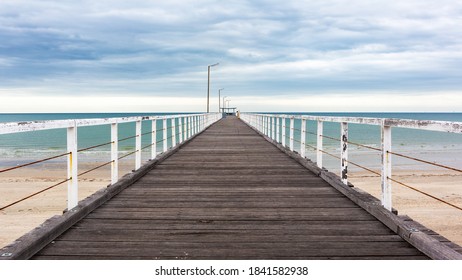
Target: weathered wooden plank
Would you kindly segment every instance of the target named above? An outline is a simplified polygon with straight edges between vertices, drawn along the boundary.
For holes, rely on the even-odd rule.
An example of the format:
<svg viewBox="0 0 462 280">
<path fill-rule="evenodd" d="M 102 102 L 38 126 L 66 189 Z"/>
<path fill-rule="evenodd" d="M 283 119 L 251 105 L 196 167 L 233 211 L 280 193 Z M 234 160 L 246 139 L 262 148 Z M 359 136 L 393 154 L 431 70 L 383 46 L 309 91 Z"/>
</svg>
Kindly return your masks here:
<svg viewBox="0 0 462 280">
<path fill-rule="evenodd" d="M 337 257 L 327 256 L 318 256 L 314 257 L 306 256 L 297 257 L 293 256 L 279 256 L 272 259 L 281 260 L 385 260 L 426 260 L 429 258 L 423 255 L 413 256 L 398 256 L 392 255 L 386 256 L 380 255 L 382 256 L 356 256 L 352 257 L 346 256 Z M 127 256 L 90 256 L 86 255 L 80 256 L 67 256 L 41 255 L 37 255 L 31 259 L 38 260 L 102 260 L 100 259 L 109 260 L 127 260 Z M 163 259 L 174 259 L 174 257 L 145 257 L 131 256 L 130 259 L 133 260 L 150 260 L 154 259 L 158 260 Z M 241 260 L 244 259 L 248 259 L 252 260 L 257 258 L 250 256 L 248 257 L 240 256 L 233 258 Z M 207 256 L 201 257 L 194 257 L 195 260 L 208 260 L 211 258 Z M 231 259 L 226 256 L 217 256 L 213 259 L 220 260 Z M 184 259 L 189 259 L 187 258 L 181 258 Z"/>
<path fill-rule="evenodd" d="M 157 245 L 149 248 L 145 242 L 139 243 L 124 243 L 120 242 L 105 244 L 98 242 L 81 244 L 82 246 L 74 248 L 68 248 L 69 244 L 51 244 L 37 255 L 43 255 L 48 254 L 52 255 L 77 256 L 81 255 L 90 256 L 123 256 L 128 259 L 134 256 L 141 257 L 162 258 L 209 258 L 216 259 L 220 258 L 231 259 L 242 259 L 253 258 L 258 259 L 263 257 L 271 259 L 286 257 L 309 257 L 332 256 L 336 257 L 373 256 L 388 256 L 392 251 L 394 256 L 413 256 L 421 254 L 415 248 L 405 247 L 392 247 L 388 246 L 380 247 L 375 247 L 373 243 L 368 246 L 361 244 L 354 244 L 354 246 L 348 247 L 341 246 L 334 248 L 327 248 L 320 246 L 313 248 L 306 246 L 300 246 L 292 247 L 288 244 L 284 244 L 279 248 L 274 248 L 272 244 L 268 244 L 263 248 L 246 244 L 240 247 L 238 243 L 225 243 L 230 246 L 223 248 L 219 246 L 215 247 L 208 244 L 201 244 L 203 248 L 191 248 L 183 244 L 177 248 L 172 248 L 165 244 L 155 244 Z M 107 247 L 97 247 L 102 245 L 107 245 Z M 191 242 L 187 245 L 191 246 Z M 217 245 L 224 245 L 220 243 Z"/>
</svg>

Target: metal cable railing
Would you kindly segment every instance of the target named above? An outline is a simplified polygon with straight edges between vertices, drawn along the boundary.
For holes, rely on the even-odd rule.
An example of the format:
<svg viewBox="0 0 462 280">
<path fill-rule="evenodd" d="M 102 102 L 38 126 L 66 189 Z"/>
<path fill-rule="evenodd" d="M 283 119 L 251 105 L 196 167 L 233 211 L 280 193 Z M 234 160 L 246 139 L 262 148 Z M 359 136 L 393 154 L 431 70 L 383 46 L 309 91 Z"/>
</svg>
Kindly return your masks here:
<svg viewBox="0 0 462 280">
<path fill-rule="evenodd" d="M 59 155 L 58 155 L 35 161 L 20 165 L 0 170 L 0 173 L 3 173 L 17 169 L 18 169 L 36 164 L 45 162 L 51 160 L 55 159 L 69 155 L 69 153 L 64 153 Z"/>
<path fill-rule="evenodd" d="M 385 178 L 385 183 L 389 180 L 407 188 L 411 189 L 461 211 L 461 207 L 446 201 L 436 196 L 418 189 L 400 181 L 387 174 L 383 174 L 357 163 L 348 160 L 346 152 L 349 144 L 375 151 L 381 152 L 382 158 L 382 164 L 388 164 L 387 169 L 391 171 L 391 165 L 389 159 L 389 155 L 393 155 L 438 167 L 458 172 L 462 172 L 462 170 L 457 168 L 434 162 L 417 158 L 391 151 L 391 127 L 387 123 L 395 124 L 399 127 L 416 128 L 421 128 L 421 126 L 413 127 L 415 122 L 406 121 L 401 124 L 395 120 L 389 121 L 386 119 L 376 119 L 354 118 L 328 117 L 298 116 L 302 121 L 302 127 L 305 119 L 318 120 L 318 126 L 324 120 L 330 122 L 342 122 L 341 130 L 342 135 L 341 139 L 322 134 L 322 125 L 317 133 L 303 130 L 295 127 L 293 122 L 294 116 L 279 116 L 256 114 L 248 114 L 251 118 L 247 118 L 246 114 L 242 114 L 244 120 L 261 132 L 274 140 L 281 139 L 281 141 L 276 141 L 285 147 L 294 150 L 294 141 L 303 147 L 300 151 L 304 156 L 306 147 L 316 150 L 318 162 L 318 166 L 322 168 L 322 158 L 319 154 L 325 154 L 340 160 L 342 163 L 342 168 L 345 167 L 342 171 L 342 180 L 346 185 L 346 165 L 350 164 L 380 177 Z M 378 125 L 382 125 L 382 134 L 386 136 L 382 140 L 382 147 L 386 146 L 389 147 L 385 150 L 354 142 L 348 140 L 348 133 L 346 129 L 347 123 L 352 121 L 358 123 Z M 341 150 L 341 156 L 337 156 L 322 149 L 305 143 L 306 134 L 315 135 L 318 139 L 328 139 L 342 143 Z M 460 129 L 462 123 L 447 123 L 426 121 L 420 121 L 430 130 L 456 132 L 454 133 L 462 133 Z M 387 190 L 390 201 L 382 201 L 382 205 L 391 211 L 391 192 L 386 183 Z M 294 131 L 300 132 L 300 140 L 294 138 Z M 285 119 L 290 119 L 290 124 L 288 127 Z M 290 133 L 290 136 L 286 134 L 288 129 Z M 286 143 L 287 138 L 289 142 L 287 147 Z M 322 146 L 322 142 L 317 144 Z"/>
<path fill-rule="evenodd" d="M 0 124 L 0 134 L 6 134 L 26 131 L 29 126 L 31 131 L 58 128 L 68 128 L 68 152 L 58 155 L 12 167 L 7 168 L 0 170 L 0 173 L 3 173 L 66 156 L 68 157 L 68 178 L 34 193 L 6 205 L 0 207 L 0 211 L 8 208 L 19 203 L 67 182 L 71 188 L 77 188 L 79 177 L 111 164 L 111 182 L 114 183 L 118 180 L 118 161 L 136 153 L 136 163 L 135 169 L 138 169 L 141 161 L 141 151 L 152 146 L 152 157 L 157 157 L 157 152 L 156 145 L 164 141 L 164 153 L 168 147 L 168 141 L 171 147 L 180 144 L 220 119 L 220 114 L 212 113 L 210 114 L 203 114 L 160 117 L 156 116 L 152 117 L 135 117 L 123 118 L 55 121 L 48 121 L 42 125 L 38 126 L 39 122 L 22 123 L 18 124 L 12 123 Z M 107 124 L 111 125 L 111 141 L 79 149 L 77 149 L 77 139 L 76 128 L 80 124 L 86 126 Z M 111 160 L 100 164 L 83 172 L 77 173 L 77 165 L 76 158 L 71 155 L 103 147 L 111 144 Z M 125 122 L 137 122 L 137 134 L 119 139 L 118 140 L 117 131 L 118 123 Z M 135 138 L 137 139 L 136 148 L 135 150 L 120 156 L 117 144 Z M 141 137 L 149 134 L 156 135 L 159 130 L 165 135 L 159 140 L 153 138 L 151 144 L 141 147 Z M 151 120 L 153 125 L 154 130 L 145 133 L 141 133 L 141 122 Z M 68 192 L 68 209 L 74 208 L 79 200 L 75 197 L 70 197 Z M 158 120 L 164 120 L 164 126 L 158 130 L 156 129 Z M 171 120 L 172 124 L 169 126 L 165 125 L 167 120 Z M 168 130 L 172 132 L 168 138 L 167 136 Z M 74 196 L 78 191 L 74 191 Z"/>
</svg>

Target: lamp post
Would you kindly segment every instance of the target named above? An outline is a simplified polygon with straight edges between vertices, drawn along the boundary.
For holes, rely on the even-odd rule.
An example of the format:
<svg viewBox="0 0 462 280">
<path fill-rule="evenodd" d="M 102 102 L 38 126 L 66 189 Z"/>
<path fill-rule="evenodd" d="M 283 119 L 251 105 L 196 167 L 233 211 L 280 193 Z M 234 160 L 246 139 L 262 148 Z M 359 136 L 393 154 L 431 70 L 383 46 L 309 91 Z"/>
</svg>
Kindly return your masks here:
<svg viewBox="0 0 462 280">
<path fill-rule="evenodd" d="M 207 113 L 209 113 L 209 100 L 210 92 L 209 94 L 210 90 L 210 71 L 211 67 L 213 67 L 219 65 L 219 63 L 214 63 L 216 64 L 208 65 L 208 79 L 207 96 Z"/>
<path fill-rule="evenodd" d="M 225 111 L 225 98 L 228 96 L 224 96 L 223 99 L 223 109 L 222 107 L 223 110 L 223 114 Z"/>
<path fill-rule="evenodd" d="M 224 90 L 224 88 L 222 88 L 218 90 L 219 96 L 219 113 L 221 110 L 221 102 L 220 104 L 221 100 L 220 96 L 221 94 L 221 90 Z"/>
<path fill-rule="evenodd" d="M 232 100 L 229 99 L 227 100 L 226 101 L 227 104 L 226 107 L 228 110 L 229 113 L 229 102 Z"/>
</svg>

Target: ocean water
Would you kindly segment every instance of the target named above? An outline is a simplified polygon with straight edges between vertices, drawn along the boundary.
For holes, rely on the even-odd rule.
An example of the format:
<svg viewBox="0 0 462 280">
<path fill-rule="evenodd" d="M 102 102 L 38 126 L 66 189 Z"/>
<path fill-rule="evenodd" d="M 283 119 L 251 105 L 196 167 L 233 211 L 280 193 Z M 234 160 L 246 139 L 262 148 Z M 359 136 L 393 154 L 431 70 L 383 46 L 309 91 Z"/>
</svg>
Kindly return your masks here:
<svg viewBox="0 0 462 280">
<path fill-rule="evenodd" d="M 0 166 L 7 166 L 21 164 L 31 161 L 64 153 L 66 150 L 66 129 L 51 129 L 39 131 L 0 135 Z M 84 119 L 101 118 L 111 118 L 137 116 L 175 115 L 179 113 L 103 113 L 99 114 L 93 113 L 55 113 L 53 114 L 0 114 L 0 123 L 5 122 L 14 122 L 44 120 Z M 98 126 L 78 127 L 78 148 L 81 149 L 101 144 L 110 142 L 110 125 L 102 125 Z M 79 154 L 79 160 L 86 161 L 101 161 L 101 158 L 110 159 L 110 145 L 107 145 L 83 152 Z M 119 139 L 126 138 L 135 135 L 135 122 L 121 123 L 118 127 L 118 133 Z M 133 151 L 135 146 L 135 138 L 119 142 L 119 150 L 121 154 Z M 163 138 L 163 124 L 162 120 L 157 120 L 157 142 Z M 148 133 L 151 128 L 151 121 L 142 121 L 142 133 Z M 142 135 L 142 146 L 148 146 L 151 142 L 151 134 Z M 150 148 L 143 150 L 146 159 L 150 153 Z M 160 152 L 162 143 L 158 143 L 157 151 Z M 168 147 L 172 145 L 172 140 L 168 139 Z M 61 158 L 53 162 L 65 161 L 65 158 Z M 171 136 L 170 130 L 168 130 L 167 138 Z"/>
<path fill-rule="evenodd" d="M 392 150 L 398 152 L 462 169 L 462 160 L 460 160 L 462 153 L 462 134 L 435 132 L 411 129 L 392 128 Z M 4 168 L 55 155 L 65 152 L 66 148 L 66 129 L 54 129 L 51 130 L 0 135 L 0 167 Z M 42 120 L 79 119 L 137 116 L 170 115 L 163 113 L 103 113 L 99 114 L 91 113 L 68 113 L 64 114 L 0 114 L 0 122 L 12 122 Z M 282 112 L 277 114 L 362 117 L 434 120 L 462 122 L 462 113 L 316 113 L 302 113 Z M 380 127 L 372 125 L 349 124 L 349 141 L 378 148 L 380 147 Z M 78 141 L 79 149 L 108 142 L 110 141 L 110 125 L 102 125 L 101 126 L 85 127 L 78 128 Z M 380 157 L 378 152 L 351 145 L 349 149 L 350 160 L 369 167 L 376 168 L 380 167 Z M 79 161 L 100 161 L 102 157 L 106 160 L 110 158 L 110 146 L 108 145 L 79 154 Z M 307 145 L 316 146 L 316 138 L 317 124 L 313 121 L 308 121 L 306 139 Z M 340 139 L 340 124 L 325 122 L 324 127 L 324 135 Z M 394 156 L 393 165 L 411 169 L 423 169 L 428 167 Z M 135 123 L 130 123 L 119 124 L 119 139 L 135 135 Z M 335 140 L 324 139 L 324 149 L 335 154 L 340 154 L 340 142 Z M 118 144 L 121 153 L 134 151 L 135 140 L 131 139 Z M 325 155 L 324 160 L 326 167 L 336 169 L 339 164 L 337 159 Z M 301 120 L 295 120 L 295 139 L 300 139 L 300 132 Z M 148 134 L 142 137 L 142 146 L 150 145 L 152 137 Z M 142 125 L 142 133 L 150 132 L 151 122 L 145 121 Z M 307 158 L 316 159 L 315 151 L 307 147 Z M 158 140 L 162 139 L 162 122 L 158 121 Z M 143 161 L 149 157 L 150 149 L 143 150 Z M 294 146 L 296 151 L 300 151 L 300 144 L 295 141 Z M 289 131 L 285 143 L 289 143 Z M 289 122 L 287 118 L 285 126 L 289 127 Z M 158 153 L 163 148 L 158 145 Z M 64 157 L 55 161 L 65 161 Z M 169 139 L 169 147 L 173 143 Z"/>
</svg>

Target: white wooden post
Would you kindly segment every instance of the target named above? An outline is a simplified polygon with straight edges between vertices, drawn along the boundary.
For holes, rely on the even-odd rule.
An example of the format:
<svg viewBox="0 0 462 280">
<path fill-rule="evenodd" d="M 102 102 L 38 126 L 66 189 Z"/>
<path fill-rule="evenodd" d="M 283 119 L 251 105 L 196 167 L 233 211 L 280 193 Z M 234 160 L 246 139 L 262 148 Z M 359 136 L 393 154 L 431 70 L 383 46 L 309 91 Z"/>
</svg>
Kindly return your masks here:
<svg viewBox="0 0 462 280">
<path fill-rule="evenodd" d="M 177 142 L 176 144 L 176 120 L 175 118 L 171 118 L 172 135 L 172 147 L 176 146 Z"/>
<path fill-rule="evenodd" d="M 163 150 L 164 154 L 168 149 L 167 136 L 167 120 L 164 116 L 163 121 Z"/>
<path fill-rule="evenodd" d="M 192 134 L 192 118 L 190 115 L 188 118 L 188 138 L 191 138 Z"/>
<path fill-rule="evenodd" d="M 300 154 L 302 158 L 305 158 L 306 150 L 306 119 L 303 118 L 301 121 L 301 138 Z"/>
<path fill-rule="evenodd" d="M 276 123 L 275 125 L 276 120 L 275 117 L 272 117 L 272 139 L 275 140 L 276 138 Z"/>
<path fill-rule="evenodd" d="M 174 127 L 175 129 L 175 123 L 174 118 L 170 118 L 170 122 L 171 138 L 170 136 L 171 140 L 171 147 L 173 147 L 175 145 L 173 139 L 174 141 L 175 135 L 174 137 L 175 132 Z"/>
<path fill-rule="evenodd" d="M 264 116 L 264 133 L 267 137 L 268 135 L 268 117 L 266 116 Z"/>
<path fill-rule="evenodd" d="M 346 184 L 348 183 L 348 123 L 342 121 L 341 126 L 341 178 L 343 183 Z"/>
<path fill-rule="evenodd" d="M 118 124 L 116 123 L 112 123 L 111 126 L 111 184 L 115 184 L 118 180 Z"/>
<path fill-rule="evenodd" d="M 289 141 L 290 139 L 289 145 L 290 151 L 294 151 L 294 118 L 293 115 L 290 119 L 290 137 Z"/>
<path fill-rule="evenodd" d="M 381 181 L 381 203 L 383 207 L 392 212 L 392 188 L 391 181 L 388 179 L 391 178 L 392 169 L 391 156 L 390 152 L 391 152 L 391 126 L 386 126 L 382 123 L 381 132 L 382 130 L 381 137 L 382 162 Z"/>
<path fill-rule="evenodd" d="M 142 135 L 141 127 L 142 123 L 141 120 L 137 120 L 139 121 L 136 121 L 136 138 L 135 157 L 135 170 L 138 170 L 141 166 L 141 133 Z"/>
<path fill-rule="evenodd" d="M 279 142 L 280 136 L 280 119 L 278 116 L 276 119 L 276 142 L 279 143 L 280 141 Z"/>
<path fill-rule="evenodd" d="M 320 168 L 324 167 L 323 166 L 323 152 L 322 154 L 323 148 L 323 121 L 319 120 L 317 122 L 317 150 L 316 154 L 317 158 L 317 166 Z"/>
<path fill-rule="evenodd" d="M 155 120 L 152 120 L 151 129 L 151 159 L 155 159 L 157 155 L 157 119 L 153 119 Z"/>
<path fill-rule="evenodd" d="M 69 153 L 68 158 L 68 170 L 67 175 L 70 180 L 68 182 L 67 209 L 70 210 L 77 206 L 78 202 L 78 154 L 77 149 L 78 151 L 77 136 L 77 127 L 74 120 L 74 126 L 67 128 L 67 152 Z"/>
<path fill-rule="evenodd" d="M 194 136 L 197 132 L 197 116 L 193 116 L 193 132 L 192 132 Z"/>
<path fill-rule="evenodd" d="M 264 116 L 261 116 L 260 119 L 260 124 L 261 122 L 260 127 L 260 132 L 263 133 L 264 133 Z"/>
<path fill-rule="evenodd" d="M 263 116 L 259 116 L 259 121 L 260 123 L 258 127 L 258 132 L 259 130 L 262 134 L 263 132 Z"/>
<path fill-rule="evenodd" d="M 282 139 L 281 143 L 284 148 L 285 148 L 286 138 L 286 122 L 285 117 L 282 117 Z"/>
<path fill-rule="evenodd" d="M 179 124 L 179 143 L 182 143 L 183 141 L 183 126 L 182 117 L 180 117 L 178 118 Z"/>
</svg>

